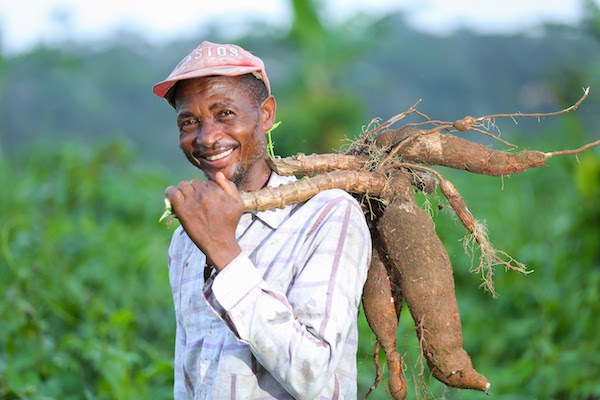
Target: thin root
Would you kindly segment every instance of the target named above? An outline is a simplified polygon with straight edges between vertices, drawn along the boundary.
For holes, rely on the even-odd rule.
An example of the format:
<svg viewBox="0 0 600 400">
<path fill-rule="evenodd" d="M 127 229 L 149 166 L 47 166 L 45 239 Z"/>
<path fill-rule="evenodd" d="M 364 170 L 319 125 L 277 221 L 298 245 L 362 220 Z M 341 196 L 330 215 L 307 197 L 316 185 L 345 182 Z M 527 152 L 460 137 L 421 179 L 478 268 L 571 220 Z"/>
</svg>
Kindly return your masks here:
<svg viewBox="0 0 600 400">
<path fill-rule="evenodd" d="M 376 134 L 392 125 L 398 121 L 413 113 L 417 113 L 418 115 L 422 115 L 416 110 L 416 106 L 422 101 L 420 99 L 408 110 L 393 117 L 372 131 L 365 134 L 362 139 L 363 143 L 366 143 L 366 140 L 371 136 Z"/>
<path fill-rule="evenodd" d="M 473 227 L 473 231 L 463 239 L 463 243 L 466 253 L 474 255 L 474 248 L 473 244 L 476 242 L 481 251 L 479 264 L 477 268 L 472 267 L 470 271 L 480 275 L 483 281 L 480 286 L 490 293 L 494 298 L 498 297 L 493 285 L 493 277 L 494 271 L 493 267 L 496 265 L 504 265 L 505 268 L 515 270 L 525 274 L 533 273 L 533 270 L 527 270 L 525 265 L 517 261 L 505 252 L 496 250 L 488 239 L 488 232 L 486 226 L 482 223 L 475 220 Z M 497 255 L 500 254 L 507 259 L 506 260 Z"/>
<path fill-rule="evenodd" d="M 376 389 L 378 385 L 382 378 L 383 374 L 379 358 L 379 354 L 381 346 L 380 342 L 378 341 L 377 341 L 373 356 L 376 369 L 376 375 L 374 383 L 371 386 L 368 391 L 365 395 L 365 399 L 369 396 L 372 391 Z"/>
<path fill-rule="evenodd" d="M 577 149 L 571 150 L 567 150 L 544 153 L 548 158 L 552 157 L 566 155 L 575 155 L 580 153 L 588 149 L 589 148 L 600 145 L 600 140 L 597 140 L 597 141 L 587 144 Z"/>
<path fill-rule="evenodd" d="M 584 89 L 584 93 L 580 99 L 576 103 L 569 107 L 565 109 L 559 111 L 547 113 L 522 113 L 502 114 L 498 114 L 486 116 L 478 118 L 478 120 L 482 120 L 500 118 L 508 118 L 506 117 L 514 118 L 518 117 L 539 118 L 549 117 L 553 116 L 557 116 L 574 110 L 578 108 L 578 107 L 585 99 L 588 96 L 590 88 L 589 87 Z"/>
</svg>

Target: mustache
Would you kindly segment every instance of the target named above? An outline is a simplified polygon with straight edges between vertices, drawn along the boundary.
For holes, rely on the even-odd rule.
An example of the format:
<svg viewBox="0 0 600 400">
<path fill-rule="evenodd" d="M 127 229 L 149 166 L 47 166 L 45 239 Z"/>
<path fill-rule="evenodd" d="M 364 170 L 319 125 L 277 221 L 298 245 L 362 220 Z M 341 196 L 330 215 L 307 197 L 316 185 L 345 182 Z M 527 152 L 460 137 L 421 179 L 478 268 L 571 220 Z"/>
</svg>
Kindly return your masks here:
<svg viewBox="0 0 600 400">
<path fill-rule="evenodd" d="M 197 145 L 197 148 L 193 152 L 194 157 L 202 156 L 208 154 L 213 154 L 225 151 L 234 148 L 238 147 L 238 143 L 229 143 L 221 141 L 216 141 L 213 145 L 209 146 L 201 145 Z"/>
</svg>

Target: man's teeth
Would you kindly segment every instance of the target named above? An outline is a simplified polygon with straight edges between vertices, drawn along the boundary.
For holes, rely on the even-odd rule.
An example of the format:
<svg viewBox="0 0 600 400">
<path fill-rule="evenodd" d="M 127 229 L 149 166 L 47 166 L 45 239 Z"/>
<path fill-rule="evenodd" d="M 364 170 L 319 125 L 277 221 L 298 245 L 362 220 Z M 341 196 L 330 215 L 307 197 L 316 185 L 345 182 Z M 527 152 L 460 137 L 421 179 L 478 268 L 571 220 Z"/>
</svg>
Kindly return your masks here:
<svg viewBox="0 0 600 400">
<path fill-rule="evenodd" d="M 234 149 L 230 149 L 226 151 L 215 155 L 205 157 L 207 160 L 212 161 L 220 159 L 225 157 L 230 154 L 233 150 Z"/>
</svg>

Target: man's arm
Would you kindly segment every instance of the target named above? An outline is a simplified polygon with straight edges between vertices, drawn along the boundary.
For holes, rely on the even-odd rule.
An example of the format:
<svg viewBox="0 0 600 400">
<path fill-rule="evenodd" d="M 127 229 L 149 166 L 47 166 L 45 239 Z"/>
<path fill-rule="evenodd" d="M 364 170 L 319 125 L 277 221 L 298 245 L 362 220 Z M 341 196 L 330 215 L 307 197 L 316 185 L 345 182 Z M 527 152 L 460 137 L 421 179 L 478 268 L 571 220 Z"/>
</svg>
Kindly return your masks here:
<svg viewBox="0 0 600 400">
<path fill-rule="evenodd" d="M 303 260 L 294 260 L 299 263 L 297 275 L 286 293 L 273 289 L 261 276 L 249 259 L 241 254 L 215 276 L 212 286 L 206 290 L 205 294 L 210 303 L 217 302 L 227 313 L 226 321 L 239 339 L 248 344 L 260 364 L 265 368 L 296 398 L 315 398 L 331 380 L 343 354 L 350 334 L 356 327 L 359 304 L 370 258 L 371 242 L 362 211 L 354 201 L 345 198 L 322 216 L 305 245 Z"/>
</svg>

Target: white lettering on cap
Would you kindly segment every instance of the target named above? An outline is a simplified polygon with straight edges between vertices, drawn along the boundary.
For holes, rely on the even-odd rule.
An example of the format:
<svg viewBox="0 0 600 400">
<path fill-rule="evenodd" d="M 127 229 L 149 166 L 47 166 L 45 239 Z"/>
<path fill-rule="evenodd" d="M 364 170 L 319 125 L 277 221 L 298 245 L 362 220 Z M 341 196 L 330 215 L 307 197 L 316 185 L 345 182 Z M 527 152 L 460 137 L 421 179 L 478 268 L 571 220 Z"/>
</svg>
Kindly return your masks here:
<svg viewBox="0 0 600 400">
<path fill-rule="evenodd" d="M 194 56 L 190 55 L 189 61 L 198 59 L 204 56 L 208 57 L 212 57 L 217 56 L 224 57 L 228 56 L 233 57 L 240 57 L 238 49 L 234 48 L 228 48 L 224 46 L 212 47 L 214 46 L 207 46 L 202 48 L 198 48 L 193 55 Z"/>
<path fill-rule="evenodd" d="M 241 57 L 239 49 L 233 47 L 219 46 L 206 46 L 204 47 L 200 47 L 191 52 L 176 66 L 175 71 L 179 70 L 184 69 L 186 64 L 199 59 L 206 56 L 207 57 L 219 56 L 220 57 Z"/>
</svg>

